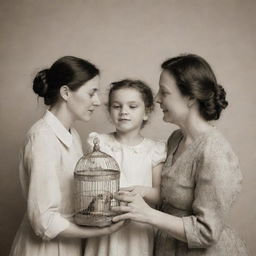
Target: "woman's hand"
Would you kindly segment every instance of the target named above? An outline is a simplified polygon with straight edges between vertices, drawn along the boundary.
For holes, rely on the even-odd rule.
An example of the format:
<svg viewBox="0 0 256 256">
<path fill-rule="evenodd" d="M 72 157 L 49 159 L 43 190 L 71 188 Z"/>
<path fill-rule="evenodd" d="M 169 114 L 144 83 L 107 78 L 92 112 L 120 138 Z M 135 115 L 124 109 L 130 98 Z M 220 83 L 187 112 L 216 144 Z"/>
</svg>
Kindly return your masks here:
<svg viewBox="0 0 256 256">
<path fill-rule="evenodd" d="M 126 205 L 122 205 L 122 203 L 120 206 L 112 207 L 112 210 L 116 212 L 121 212 L 125 214 L 115 216 L 113 219 L 114 222 L 129 219 L 135 221 L 146 223 L 151 223 L 151 219 L 153 215 L 153 209 L 145 202 L 140 194 L 137 194 L 132 191 L 131 192 L 127 191 L 119 191 L 115 196 L 116 199 L 126 203 Z"/>
<path fill-rule="evenodd" d="M 102 228 L 100 228 L 97 230 L 101 229 L 101 233 L 103 233 L 100 235 L 108 235 L 113 233 L 120 229 L 123 225 L 124 225 L 125 221 L 120 221 L 116 223 L 115 223 L 110 226 Z"/>
<path fill-rule="evenodd" d="M 131 193 L 128 195 L 135 196 L 137 194 L 142 195 L 140 196 L 144 197 L 146 189 L 148 188 L 144 186 L 137 186 L 139 185 L 135 186 L 125 187 L 120 188 L 120 192 L 127 192 L 127 191 Z"/>
<path fill-rule="evenodd" d="M 134 195 L 133 196 L 137 194 L 141 195 L 145 201 L 153 207 L 158 204 L 160 203 L 160 186 L 153 187 L 147 186 L 132 186 L 130 187 L 124 187 L 120 189 L 120 192 L 130 192 L 130 195 Z"/>
</svg>

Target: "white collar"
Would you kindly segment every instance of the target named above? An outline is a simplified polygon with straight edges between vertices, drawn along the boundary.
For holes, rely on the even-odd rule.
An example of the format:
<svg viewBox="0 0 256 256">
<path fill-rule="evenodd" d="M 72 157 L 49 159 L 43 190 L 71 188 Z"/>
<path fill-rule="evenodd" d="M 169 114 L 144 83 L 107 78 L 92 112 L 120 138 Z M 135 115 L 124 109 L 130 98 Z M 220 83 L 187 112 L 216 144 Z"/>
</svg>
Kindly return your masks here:
<svg viewBox="0 0 256 256">
<path fill-rule="evenodd" d="M 56 116 L 51 112 L 47 110 L 44 116 L 43 117 L 44 121 L 51 127 L 58 139 L 68 147 L 70 147 L 72 144 L 72 134 L 67 130 Z M 71 131 L 72 133 L 72 128 Z"/>
</svg>

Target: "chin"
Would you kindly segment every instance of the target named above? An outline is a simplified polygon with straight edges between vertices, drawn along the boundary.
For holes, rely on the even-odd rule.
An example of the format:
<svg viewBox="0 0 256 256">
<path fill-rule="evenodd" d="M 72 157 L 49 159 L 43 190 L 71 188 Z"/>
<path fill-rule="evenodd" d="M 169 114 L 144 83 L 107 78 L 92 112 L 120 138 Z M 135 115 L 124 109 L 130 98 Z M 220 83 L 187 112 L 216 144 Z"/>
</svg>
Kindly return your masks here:
<svg viewBox="0 0 256 256">
<path fill-rule="evenodd" d="M 133 130 L 135 130 L 135 128 L 131 127 L 119 127 L 121 126 L 117 127 L 117 130 L 123 133 L 125 133 L 129 132 Z"/>
<path fill-rule="evenodd" d="M 88 122 L 91 118 L 92 117 L 87 115 L 82 117 L 81 116 L 80 121 L 84 122 Z"/>
<path fill-rule="evenodd" d="M 164 122 L 173 123 L 173 121 L 171 120 L 172 119 L 164 116 L 163 119 Z"/>
</svg>

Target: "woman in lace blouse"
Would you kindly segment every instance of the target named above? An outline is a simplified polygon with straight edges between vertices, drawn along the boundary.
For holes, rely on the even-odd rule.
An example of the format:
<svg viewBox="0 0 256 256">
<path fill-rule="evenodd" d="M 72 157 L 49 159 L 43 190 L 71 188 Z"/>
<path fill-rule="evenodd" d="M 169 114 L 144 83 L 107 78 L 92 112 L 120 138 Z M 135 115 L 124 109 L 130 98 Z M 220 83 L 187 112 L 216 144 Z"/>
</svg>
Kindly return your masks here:
<svg viewBox="0 0 256 256">
<path fill-rule="evenodd" d="M 114 218 L 114 221 L 128 219 L 151 224 L 158 229 L 155 246 L 155 255 L 164 256 L 170 255 L 183 256 L 188 255 L 241 256 L 248 255 L 244 244 L 233 230 L 228 227 L 226 223 L 231 206 L 240 191 L 242 178 L 237 159 L 230 145 L 220 132 L 207 121 L 219 119 L 221 112 L 228 104 L 225 91 L 222 86 L 218 84 L 215 76 L 209 64 L 202 58 L 196 55 L 188 54 L 169 59 L 162 64 L 162 70 L 157 98 L 164 115 L 163 120 L 176 125 L 181 128 L 173 132 L 168 141 L 168 156 L 162 171 L 161 192 L 161 211 L 151 208 L 136 191 L 127 192 L 120 192 L 117 198 L 127 202 L 126 206 L 117 207 L 114 209 L 125 213 Z"/>
</svg>

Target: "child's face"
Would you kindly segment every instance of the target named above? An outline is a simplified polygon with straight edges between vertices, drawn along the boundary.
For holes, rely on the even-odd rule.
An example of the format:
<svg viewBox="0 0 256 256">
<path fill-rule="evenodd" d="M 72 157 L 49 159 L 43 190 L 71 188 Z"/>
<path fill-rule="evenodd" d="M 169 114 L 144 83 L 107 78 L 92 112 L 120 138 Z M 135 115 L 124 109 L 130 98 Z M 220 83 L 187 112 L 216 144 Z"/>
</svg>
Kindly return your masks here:
<svg viewBox="0 0 256 256">
<path fill-rule="evenodd" d="M 143 121 L 148 119 L 148 115 L 146 113 L 145 105 L 141 95 L 136 89 L 130 88 L 123 88 L 113 92 L 111 96 L 110 103 L 110 116 L 115 126 L 117 131 L 120 131 L 126 133 L 133 131 L 140 131 Z"/>
</svg>

